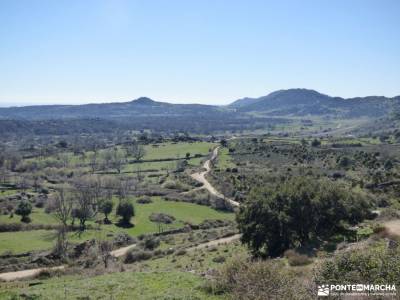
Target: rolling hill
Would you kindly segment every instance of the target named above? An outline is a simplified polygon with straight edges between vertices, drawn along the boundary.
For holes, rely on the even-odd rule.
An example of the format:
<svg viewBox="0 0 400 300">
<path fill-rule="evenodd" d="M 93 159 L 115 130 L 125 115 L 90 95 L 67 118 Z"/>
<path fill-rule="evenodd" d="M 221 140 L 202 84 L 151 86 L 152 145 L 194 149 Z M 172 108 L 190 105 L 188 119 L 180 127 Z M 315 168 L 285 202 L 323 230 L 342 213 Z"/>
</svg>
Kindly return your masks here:
<svg viewBox="0 0 400 300">
<path fill-rule="evenodd" d="M 183 131 L 206 134 L 218 132 L 266 129 L 271 128 L 277 124 L 289 124 L 293 118 L 311 119 L 315 117 L 327 117 L 331 120 L 365 118 L 375 120 L 389 117 L 393 111 L 400 111 L 400 96 L 392 98 L 373 96 L 347 99 L 325 95 L 313 90 L 301 89 L 280 90 L 258 98 L 245 98 L 237 100 L 226 106 L 222 106 L 195 104 L 176 104 L 155 101 L 149 98 L 143 97 L 128 102 L 74 105 L 47 105 L 0 108 L 0 136 L 37 134 L 41 135 L 52 134 L 90 133 L 112 132 L 114 130 L 150 130 L 168 132 Z"/>
<path fill-rule="evenodd" d="M 303 89 L 291 89 L 287 90 L 282 90 L 271 93 L 269 95 L 257 98 L 246 98 L 235 101 L 228 106 L 234 108 L 239 112 L 262 112 L 268 115 L 275 116 L 296 116 L 317 115 L 321 116 L 328 115 L 340 118 L 375 117 L 381 117 L 389 114 L 392 110 L 394 106 L 398 106 L 400 102 L 400 96 L 390 98 L 379 96 L 375 96 L 352 98 L 346 99 L 338 97 L 332 97 L 313 90 Z"/>
</svg>

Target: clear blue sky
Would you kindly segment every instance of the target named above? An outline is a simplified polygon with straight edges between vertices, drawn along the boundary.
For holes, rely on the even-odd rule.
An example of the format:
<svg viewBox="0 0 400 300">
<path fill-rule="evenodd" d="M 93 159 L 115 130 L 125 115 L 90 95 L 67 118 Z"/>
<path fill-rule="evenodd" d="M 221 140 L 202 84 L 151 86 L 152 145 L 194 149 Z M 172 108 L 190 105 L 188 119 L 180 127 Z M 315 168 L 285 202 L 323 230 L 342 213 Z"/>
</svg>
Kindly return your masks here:
<svg viewBox="0 0 400 300">
<path fill-rule="evenodd" d="M 245 96 L 254 97 L 264 95 L 275 90 L 296 87 L 311 88 L 330 95 L 347 97 L 371 95 L 400 95 L 400 0 L 302 0 L 295 1 L 209 0 L 109 1 L 70 0 L 66 1 L 24 0 L 0 0 L 0 104 L 109 102 L 131 100 L 145 95 L 154 99 L 179 103 L 190 102 L 223 104 Z"/>
</svg>

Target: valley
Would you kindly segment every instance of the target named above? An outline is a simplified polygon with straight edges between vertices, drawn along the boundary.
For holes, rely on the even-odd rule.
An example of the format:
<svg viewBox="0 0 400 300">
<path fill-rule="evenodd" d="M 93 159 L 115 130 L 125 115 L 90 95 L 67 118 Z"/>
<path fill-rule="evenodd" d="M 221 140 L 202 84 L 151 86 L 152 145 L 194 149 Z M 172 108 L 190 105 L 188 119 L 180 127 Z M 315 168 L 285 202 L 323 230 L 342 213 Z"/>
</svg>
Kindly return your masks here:
<svg viewBox="0 0 400 300">
<path fill-rule="evenodd" d="M 310 215 L 316 208 L 305 202 L 296 208 L 295 227 L 310 231 L 302 242 L 296 233 L 287 249 L 263 265 L 248 265 L 248 268 L 279 268 L 282 278 L 295 281 L 301 299 L 310 297 L 306 289 L 320 280 L 312 276 L 313 270 L 324 270 L 323 262 L 340 256 L 357 246 L 367 252 L 382 246 L 387 239 L 397 239 L 398 208 L 399 148 L 397 130 L 367 136 L 343 135 L 342 131 L 325 132 L 320 133 L 297 132 L 231 135 L 212 137 L 184 134 L 168 136 L 139 133 L 129 140 L 126 133 L 116 139 L 94 135 L 81 140 L 67 136 L 56 136 L 42 149 L 43 137 L 38 136 L 29 152 L 22 148 L 19 157 L 13 157 L 18 152 L 3 151 L 3 171 L 1 179 L 0 253 L 2 286 L 1 297 L 17 297 L 22 294 L 43 299 L 86 297 L 129 299 L 134 295 L 143 299 L 153 299 L 159 295 L 175 298 L 196 297 L 203 299 L 225 299 L 236 293 L 236 287 L 222 286 L 225 274 L 233 263 L 247 264 L 250 257 L 261 255 L 264 248 L 255 248 L 251 241 L 255 232 L 246 212 L 261 199 L 258 195 L 286 184 L 313 190 L 314 183 L 333 185 L 347 200 L 348 225 L 335 225 L 326 232 L 311 231 Z M 29 221 L 21 221 L 20 203 L 30 203 Z M 290 293 L 277 290 L 276 295 L 291 299 Z M 131 206 L 133 210 L 124 224 L 124 213 Z M 87 204 L 85 214 L 74 213 L 74 209 L 83 209 Z M 276 224 L 263 224 L 269 232 Z M 278 238 L 265 234 L 265 241 Z M 119 207 L 127 204 L 123 213 Z M 284 186 L 282 192 L 291 193 Z M 336 213 L 325 218 L 338 217 Z M 337 129 L 348 128 L 341 124 Z M 237 277 L 246 274 L 244 269 Z"/>
</svg>

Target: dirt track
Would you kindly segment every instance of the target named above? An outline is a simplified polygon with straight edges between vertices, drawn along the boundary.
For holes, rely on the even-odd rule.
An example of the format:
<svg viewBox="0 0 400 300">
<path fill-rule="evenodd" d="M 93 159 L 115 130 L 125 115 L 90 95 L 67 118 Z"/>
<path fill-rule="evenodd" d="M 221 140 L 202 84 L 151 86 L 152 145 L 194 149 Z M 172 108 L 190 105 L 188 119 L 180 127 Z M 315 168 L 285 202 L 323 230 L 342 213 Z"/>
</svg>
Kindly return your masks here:
<svg viewBox="0 0 400 300">
<path fill-rule="evenodd" d="M 120 257 L 124 256 L 127 252 L 137 246 L 135 245 L 137 244 L 131 244 L 131 245 L 114 250 L 110 252 L 111 255 L 115 257 Z"/>
<path fill-rule="evenodd" d="M 201 171 L 191 174 L 191 177 L 204 185 L 200 188 L 204 188 L 206 189 L 212 194 L 220 198 L 222 198 L 228 201 L 231 205 L 236 207 L 240 206 L 240 203 L 226 197 L 215 189 L 206 178 L 206 176 L 211 170 L 211 161 L 212 161 L 217 157 L 218 153 L 219 147 L 216 147 L 213 151 L 211 158 L 205 161 L 203 165 L 204 171 Z"/>
<path fill-rule="evenodd" d="M 187 251 L 191 251 L 193 250 L 200 249 L 212 246 L 217 246 L 222 244 L 226 244 L 240 239 L 241 235 L 242 234 L 237 234 L 232 236 L 211 241 L 204 243 L 198 245 L 187 249 Z"/>
<path fill-rule="evenodd" d="M 400 220 L 390 220 L 392 221 L 385 222 L 383 225 L 388 229 L 390 233 L 400 236 Z"/>
<path fill-rule="evenodd" d="M 0 276 L 0 280 L 9 281 L 10 281 L 27 278 L 32 277 L 38 274 L 42 271 L 47 270 L 61 270 L 65 268 L 64 266 L 57 266 L 59 267 L 45 268 L 41 268 L 26 270 L 13 272 L 1 273 Z"/>
</svg>

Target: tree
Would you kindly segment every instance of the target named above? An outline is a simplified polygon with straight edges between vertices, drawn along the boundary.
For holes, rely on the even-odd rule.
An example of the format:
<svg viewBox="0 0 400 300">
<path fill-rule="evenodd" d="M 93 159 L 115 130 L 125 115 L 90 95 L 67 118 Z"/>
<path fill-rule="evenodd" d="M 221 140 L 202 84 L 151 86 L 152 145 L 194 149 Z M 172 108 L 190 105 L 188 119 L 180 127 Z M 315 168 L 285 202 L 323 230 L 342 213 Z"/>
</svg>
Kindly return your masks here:
<svg viewBox="0 0 400 300">
<path fill-rule="evenodd" d="M 31 214 L 32 210 L 32 205 L 27 201 L 21 201 L 17 207 L 17 208 L 15 211 L 16 214 L 20 216 L 21 216 L 21 221 L 27 223 L 29 223 L 31 218 L 27 217 Z"/>
<path fill-rule="evenodd" d="M 227 147 L 228 143 L 226 139 L 222 139 L 220 142 L 221 146 L 223 147 Z"/>
<path fill-rule="evenodd" d="M 98 153 L 99 152 L 95 151 L 91 153 L 90 152 L 89 159 L 89 164 L 91 168 L 92 173 L 94 173 L 96 171 L 98 163 Z"/>
<path fill-rule="evenodd" d="M 66 228 L 68 219 L 70 218 L 73 206 L 73 202 L 71 197 L 70 196 L 67 191 L 68 187 L 64 186 L 58 186 L 60 187 L 56 187 L 56 193 L 54 201 L 55 205 L 55 210 L 54 214 L 57 219 L 58 219 L 62 226 Z"/>
<path fill-rule="evenodd" d="M 101 195 L 101 187 L 98 178 L 95 179 L 82 177 L 77 181 L 75 183 L 75 187 L 74 194 L 75 192 L 76 205 L 74 211 L 74 217 L 78 218 L 80 222 L 80 231 L 84 231 L 86 227 L 85 225 L 86 221 L 92 218 L 96 215 L 98 207 L 98 203 L 100 199 Z"/>
<path fill-rule="evenodd" d="M 98 246 L 98 247 L 100 251 L 102 260 L 106 269 L 108 268 L 108 262 L 111 257 L 110 251 L 111 252 L 113 248 L 113 244 L 109 241 L 105 240 L 102 241 L 99 241 Z"/>
<path fill-rule="evenodd" d="M 348 168 L 351 164 L 352 163 L 350 158 L 346 156 L 342 156 L 339 160 L 338 165 L 339 163 L 339 166 L 344 168 Z"/>
<path fill-rule="evenodd" d="M 391 170 L 393 167 L 393 162 L 389 159 L 385 161 L 384 165 L 384 169 L 387 170 Z"/>
<path fill-rule="evenodd" d="M 131 218 L 135 215 L 134 207 L 133 204 L 127 201 L 123 201 L 118 204 L 116 214 L 121 217 L 121 219 L 119 223 L 122 226 L 127 227 L 131 227 L 132 225 L 130 222 Z"/>
<path fill-rule="evenodd" d="M 315 138 L 311 143 L 311 146 L 314 147 L 319 147 L 321 145 L 321 141 L 320 140 Z"/>
<path fill-rule="evenodd" d="M 100 211 L 105 215 L 104 222 L 105 224 L 109 224 L 111 223 L 109 219 L 108 220 L 108 216 L 112 211 L 113 207 L 113 203 L 112 200 L 110 200 L 104 199 L 100 204 Z"/>
<path fill-rule="evenodd" d="M 255 256 L 266 257 L 275 257 L 280 255 L 287 249 L 304 246 L 313 240 L 323 239 L 333 234 L 346 229 L 346 226 L 356 224 L 368 216 L 371 205 L 369 199 L 343 188 L 337 183 L 327 180 L 317 180 L 310 178 L 295 178 L 280 184 L 273 188 L 269 187 L 256 188 L 251 191 L 248 202 L 240 208 L 237 218 L 239 229 L 242 233 L 242 241 L 247 244 Z"/>
<path fill-rule="evenodd" d="M 117 181 L 116 186 L 117 191 L 117 195 L 120 201 L 126 199 L 128 199 L 127 198 L 132 187 L 133 186 L 135 185 L 134 181 L 131 178 L 127 177 L 122 177 Z"/>
<path fill-rule="evenodd" d="M 136 161 L 140 161 L 146 154 L 145 148 L 141 145 L 136 142 L 134 142 L 131 146 L 130 144 L 129 150 L 131 154 L 135 159 Z"/>
<path fill-rule="evenodd" d="M 111 161 L 112 168 L 116 169 L 118 173 L 120 173 L 122 167 L 125 162 L 125 154 L 123 150 L 116 148 L 114 148 L 112 152 Z"/>
<path fill-rule="evenodd" d="M 61 225 L 57 232 L 57 241 L 55 249 L 55 253 L 63 257 L 65 256 L 68 248 L 68 242 L 67 237 L 68 227 L 67 222 L 71 215 L 73 204 L 72 199 L 67 191 L 68 187 L 64 186 L 60 186 L 56 188 L 55 203 L 55 216 L 61 224 Z"/>
</svg>

